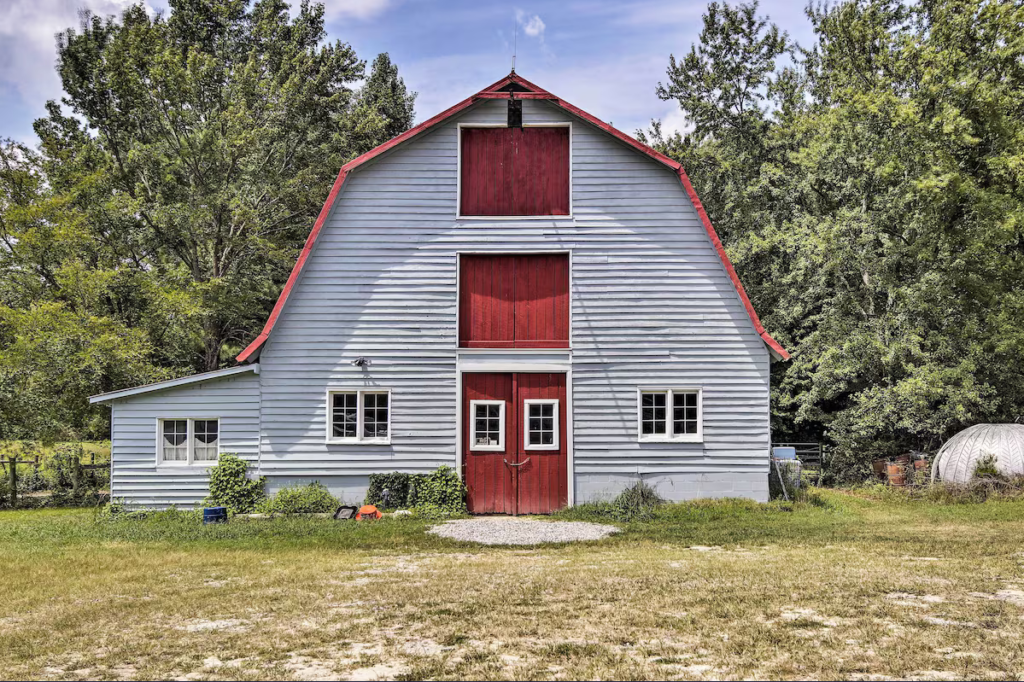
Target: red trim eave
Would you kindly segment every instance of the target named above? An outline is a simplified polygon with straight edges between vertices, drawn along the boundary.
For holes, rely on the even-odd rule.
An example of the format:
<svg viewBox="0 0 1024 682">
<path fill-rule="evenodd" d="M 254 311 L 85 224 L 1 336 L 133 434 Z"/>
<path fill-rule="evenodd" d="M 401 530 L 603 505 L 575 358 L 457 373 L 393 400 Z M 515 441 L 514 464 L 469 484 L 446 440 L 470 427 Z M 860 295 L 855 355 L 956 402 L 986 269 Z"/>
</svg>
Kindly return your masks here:
<svg viewBox="0 0 1024 682">
<path fill-rule="evenodd" d="M 244 362 L 260 349 L 267 339 L 300 275 L 302 268 L 309 257 L 318 236 L 321 231 L 332 206 L 343 185 L 348 172 L 343 168 L 339 173 L 325 202 L 282 291 L 262 331 L 251 344 L 244 349 L 235 359 L 239 362 Z"/>
<path fill-rule="evenodd" d="M 497 90 L 512 83 L 520 85 L 531 92 L 516 94 L 524 99 L 546 99 L 675 171 L 679 177 L 705 228 L 757 332 L 773 352 L 786 361 L 790 358 L 789 353 L 765 331 L 690 181 L 681 164 L 523 78 L 513 73 L 444 111 L 344 165 L 339 174 L 277 302 L 263 330 L 251 344 L 236 357 L 237 362 L 245 362 L 264 345 L 296 282 L 348 173 L 359 166 L 419 134 L 439 124 L 482 99 L 492 99 L 504 96 Z"/>
<path fill-rule="evenodd" d="M 709 237 L 723 264 L 757 332 L 765 343 L 784 360 L 790 359 L 790 355 L 764 328 L 722 244 L 703 206 L 684 169 L 680 165 L 677 169 L 677 173 L 682 184 L 697 212 Z"/>
</svg>

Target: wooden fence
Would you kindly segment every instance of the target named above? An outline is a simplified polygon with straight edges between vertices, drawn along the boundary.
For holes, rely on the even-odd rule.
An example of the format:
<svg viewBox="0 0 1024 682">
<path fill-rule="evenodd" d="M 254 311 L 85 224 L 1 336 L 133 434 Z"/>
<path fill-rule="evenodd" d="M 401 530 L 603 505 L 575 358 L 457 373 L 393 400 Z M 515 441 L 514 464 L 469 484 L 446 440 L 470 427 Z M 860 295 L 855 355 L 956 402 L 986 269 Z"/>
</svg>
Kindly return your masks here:
<svg viewBox="0 0 1024 682">
<path fill-rule="evenodd" d="M 32 465 L 34 472 L 38 474 L 40 467 L 40 458 L 37 454 L 34 458 L 26 459 L 10 456 L 5 460 L 0 456 L 0 465 L 6 472 L 8 478 L 10 507 L 15 509 L 17 502 L 18 465 Z M 82 480 L 82 472 L 86 470 L 97 470 L 110 468 L 109 462 L 97 464 L 95 453 L 91 453 L 89 464 L 82 464 L 78 458 L 72 458 L 72 494 L 77 496 Z"/>
</svg>

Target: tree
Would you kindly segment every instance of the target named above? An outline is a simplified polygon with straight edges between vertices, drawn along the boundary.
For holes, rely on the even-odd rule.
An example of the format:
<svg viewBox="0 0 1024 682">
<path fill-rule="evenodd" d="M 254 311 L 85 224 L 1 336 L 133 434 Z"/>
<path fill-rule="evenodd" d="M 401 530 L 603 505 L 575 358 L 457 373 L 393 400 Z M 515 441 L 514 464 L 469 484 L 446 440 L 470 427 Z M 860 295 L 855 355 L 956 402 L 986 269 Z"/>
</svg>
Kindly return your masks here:
<svg viewBox="0 0 1024 682">
<path fill-rule="evenodd" d="M 322 6 L 304 3 L 292 19 L 281 0 L 172 0 L 170 15 L 149 16 L 139 5 L 107 19 L 84 14 L 82 27 L 58 36 L 58 70 L 66 93 L 61 103 L 48 102 L 47 115 L 34 123 L 41 142 L 38 152 L 10 141 L 0 141 L 0 438 L 103 437 L 110 411 L 88 404 L 87 395 L 218 367 L 255 336 L 269 312 L 337 172 L 343 163 L 411 124 L 413 99 L 388 58 L 380 59 L 365 86 L 354 90 L 365 69 L 348 44 L 325 42 Z"/>
<path fill-rule="evenodd" d="M 60 33 L 58 68 L 66 95 L 61 102 L 82 119 L 65 116 L 55 103 L 35 126 L 51 163 L 48 169 L 53 184 L 76 196 L 100 238 L 117 244 L 126 268 L 157 272 L 160 283 L 175 283 L 173 298 L 193 312 L 178 319 L 185 328 L 174 332 L 180 342 L 190 339 L 201 344 L 189 361 L 194 369 L 211 370 L 256 334 L 340 166 L 367 145 L 382 142 L 383 131 L 367 135 L 356 119 L 373 114 L 371 104 L 359 99 L 351 86 L 363 76 L 364 66 L 347 43 L 325 43 L 323 6 L 304 3 L 293 20 L 283 0 L 259 0 L 250 7 L 248 0 L 170 0 L 170 16 L 148 16 L 141 6 L 130 7 L 117 19 L 86 16 L 81 29 Z M 380 79 L 401 83 L 392 66 Z M 390 131 L 408 123 L 408 117 L 383 126 Z"/>
<path fill-rule="evenodd" d="M 684 162 L 723 159 L 719 173 L 694 180 L 715 222 L 728 224 L 730 254 L 765 322 L 793 352 L 793 362 L 774 368 L 773 428 L 781 436 L 822 432 L 836 447 L 839 477 L 856 477 L 870 459 L 916 448 L 933 448 L 959 428 L 981 421 L 1011 421 L 1024 410 L 1024 287 L 1021 174 L 1016 160 L 1024 134 L 1024 108 L 1021 104 L 1024 8 L 975 0 L 924 1 L 914 6 L 887 0 L 852 0 L 808 12 L 818 40 L 788 67 L 768 66 L 767 56 L 777 51 L 776 31 L 750 19 L 751 7 L 709 11 L 704 35 L 706 61 L 687 59 L 689 76 L 730 81 L 714 87 L 725 93 L 747 93 L 752 83 L 777 96 L 772 110 L 738 107 L 735 97 L 710 98 L 712 111 L 700 110 L 709 91 L 661 88 L 700 123 L 701 136 L 654 140 Z M 761 46 L 761 55 L 735 62 L 740 50 L 721 46 Z M 757 143 L 736 133 L 742 126 L 760 131 Z"/>
<path fill-rule="evenodd" d="M 46 184 L 41 157 L 23 145 L 6 140 L 0 144 L 0 439 L 61 439 L 104 436 L 107 424 L 106 415 L 89 406 L 88 395 L 117 387 L 138 384 L 166 376 L 166 371 L 154 366 L 152 348 L 144 331 L 129 328 L 110 307 L 111 293 L 118 285 L 116 273 L 105 267 L 101 248 L 92 242 L 80 214 Z"/>
<path fill-rule="evenodd" d="M 370 76 L 360 91 L 355 114 L 351 119 L 358 125 L 354 135 L 360 141 L 355 144 L 359 152 L 363 153 L 404 132 L 411 127 L 415 116 L 414 105 L 417 92 L 409 93 L 402 78 L 398 74 L 397 66 L 392 63 L 387 52 L 378 55 L 372 64 Z"/>
</svg>

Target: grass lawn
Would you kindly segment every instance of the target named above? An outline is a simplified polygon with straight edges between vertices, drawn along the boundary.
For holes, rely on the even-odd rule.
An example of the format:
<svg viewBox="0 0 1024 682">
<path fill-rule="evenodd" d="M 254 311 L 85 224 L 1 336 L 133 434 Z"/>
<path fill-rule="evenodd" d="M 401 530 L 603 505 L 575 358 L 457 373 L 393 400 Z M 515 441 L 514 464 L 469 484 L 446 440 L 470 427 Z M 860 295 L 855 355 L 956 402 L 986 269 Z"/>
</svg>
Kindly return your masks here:
<svg viewBox="0 0 1024 682">
<path fill-rule="evenodd" d="M 1018 679 L 1024 674 L 1024 502 L 994 501 L 970 506 L 871 500 L 822 491 L 815 502 L 791 507 L 725 502 L 664 507 L 655 520 L 623 526 L 622 534 L 597 544 L 533 548 L 481 548 L 425 535 L 428 522 L 386 519 L 373 525 L 310 519 L 236 520 L 225 526 L 202 527 L 189 517 L 101 523 L 91 511 L 44 510 L 0 513 L 0 564 L 5 583 L 0 608 L 0 677 L 12 679 L 346 679 L 399 678 L 544 679 L 789 678 L 812 679 Z"/>
</svg>

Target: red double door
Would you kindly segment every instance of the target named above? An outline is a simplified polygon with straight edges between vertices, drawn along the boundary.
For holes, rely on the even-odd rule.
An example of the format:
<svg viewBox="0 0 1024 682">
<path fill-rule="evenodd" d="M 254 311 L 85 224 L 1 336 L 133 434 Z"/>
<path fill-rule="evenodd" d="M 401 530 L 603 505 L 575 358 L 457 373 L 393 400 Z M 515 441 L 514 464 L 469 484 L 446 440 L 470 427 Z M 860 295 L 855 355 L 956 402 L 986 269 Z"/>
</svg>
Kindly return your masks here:
<svg viewBox="0 0 1024 682">
<path fill-rule="evenodd" d="M 463 455 L 464 477 L 467 486 L 469 512 L 479 514 L 546 514 L 566 506 L 568 501 L 566 410 L 566 376 L 562 373 L 465 373 L 463 377 Z"/>
</svg>

